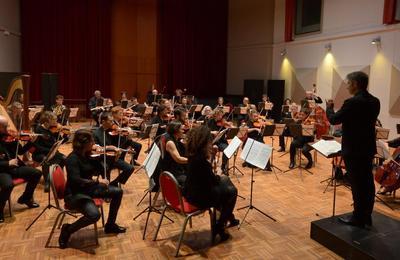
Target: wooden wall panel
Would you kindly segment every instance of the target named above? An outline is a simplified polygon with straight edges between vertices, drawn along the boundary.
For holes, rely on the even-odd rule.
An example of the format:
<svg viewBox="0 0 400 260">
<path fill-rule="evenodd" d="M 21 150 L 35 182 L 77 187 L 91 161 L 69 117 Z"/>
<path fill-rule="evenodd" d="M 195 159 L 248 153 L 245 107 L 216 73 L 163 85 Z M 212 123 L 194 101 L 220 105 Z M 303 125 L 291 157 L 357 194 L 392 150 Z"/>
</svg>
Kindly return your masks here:
<svg viewBox="0 0 400 260">
<path fill-rule="evenodd" d="M 137 96 L 141 102 L 143 102 L 151 85 L 156 83 L 158 78 L 157 67 L 157 0 L 113 0 L 112 19 L 112 73 L 112 98 L 118 100 L 120 96 L 120 92 L 124 90 L 128 92 L 128 96 Z"/>
</svg>

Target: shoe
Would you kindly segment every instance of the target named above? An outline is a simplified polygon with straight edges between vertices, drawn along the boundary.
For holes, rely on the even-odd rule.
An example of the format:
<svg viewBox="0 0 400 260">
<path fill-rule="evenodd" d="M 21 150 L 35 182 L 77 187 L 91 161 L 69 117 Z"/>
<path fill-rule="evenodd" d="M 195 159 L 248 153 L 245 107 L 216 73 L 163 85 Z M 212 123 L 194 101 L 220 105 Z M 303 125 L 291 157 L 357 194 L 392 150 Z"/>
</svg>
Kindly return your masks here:
<svg viewBox="0 0 400 260">
<path fill-rule="evenodd" d="M 2 223 L 6 220 L 4 220 L 4 215 L 2 211 L 0 214 L 0 223 Z"/>
<path fill-rule="evenodd" d="M 106 224 L 104 230 L 105 233 L 107 234 L 112 233 L 116 233 L 116 234 L 120 233 L 124 233 L 126 232 L 126 228 L 118 225 L 114 223 L 115 224 Z"/>
<path fill-rule="evenodd" d="M 16 201 L 20 204 L 24 204 L 29 208 L 38 208 L 40 205 L 33 200 L 32 198 L 30 199 L 25 199 L 22 197 L 21 197 Z"/>
<path fill-rule="evenodd" d="M 68 230 L 70 226 L 70 224 L 63 224 L 61 230 L 61 232 L 59 238 L 59 246 L 62 250 L 63 249 L 67 248 L 69 239 L 71 235 L 71 234 Z"/>
<path fill-rule="evenodd" d="M 240 221 L 239 220 L 234 218 L 235 219 L 229 220 L 229 225 L 228 223 L 227 227 L 234 227 L 240 224 Z"/>
<path fill-rule="evenodd" d="M 285 152 L 285 149 L 281 147 L 280 148 L 277 152 Z"/>
<path fill-rule="evenodd" d="M 247 167 L 248 165 L 248 163 L 247 162 L 243 162 L 242 165 L 242 167 Z"/>
<path fill-rule="evenodd" d="M 268 171 L 272 171 L 272 169 L 269 165 L 269 168 L 268 166 L 263 170 Z"/>
<path fill-rule="evenodd" d="M 365 223 L 359 220 L 357 220 L 352 216 L 348 217 L 340 217 L 338 218 L 339 222 L 340 222 L 347 225 L 354 226 L 358 227 L 363 228 L 365 227 Z M 372 222 L 371 223 L 372 225 Z"/>
<path fill-rule="evenodd" d="M 141 166 L 140 162 L 139 164 L 136 160 L 134 160 L 133 165 L 136 166 Z"/>
<path fill-rule="evenodd" d="M 289 167 L 289 169 L 293 169 L 295 167 L 295 163 L 294 162 L 290 162 Z"/>
<path fill-rule="evenodd" d="M 310 160 L 305 167 L 305 169 L 309 169 L 312 168 L 313 164 L 312 160 L 311 162 Z"/>
<path fill-rule="evenodd" d="M 212 232 L 212 241 L 214 244 L 216 239 L 215 239 L 218 234 L 220 237 L 219 243 L 223 242 L 227 240 L 231 237 L 229 233 L 227 233 L 221 224 L 218 223 L 213 227 Z"/>
</svg>

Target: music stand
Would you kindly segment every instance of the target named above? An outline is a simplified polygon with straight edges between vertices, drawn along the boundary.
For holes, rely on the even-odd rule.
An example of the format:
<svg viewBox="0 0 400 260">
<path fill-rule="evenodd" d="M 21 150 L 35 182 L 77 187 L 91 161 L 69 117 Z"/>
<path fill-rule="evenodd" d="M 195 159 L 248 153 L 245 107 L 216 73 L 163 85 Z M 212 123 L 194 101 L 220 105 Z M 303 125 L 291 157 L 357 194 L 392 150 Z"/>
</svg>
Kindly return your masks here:
<svg viewBox="0 0 400 260">
<path fill-rule="evenodd" d="M 154 187 L 155 187 L 155 183 L 153 179 L 151 178 L 157 166 L 159 160 L 161 156 L 161 152 L 157 145 L 153 145 L 152 149 L 150 151 L 146 157 L 141 168 L 145 170 L 146 174 L 149 178 L 149 187 L 147 191 L 149 195 L 149 203 L 147 207 L 132 219 L 135 220 L 140 216 L 146 212 L 147 212 L 147 215 L 142 239 L 144 240 L 145 238 L 146 233 L 149 219 L 151 212 L 156 212 L 154 213 L 162 214 L 161 213 L 158 209 L 153 206 L 152 201 L 152 196 L 151 192 Z M 170 218 L 166 217 L 168 219 L 173 223 L 173 222 Z M 157 194 L 156 197 L 157 199 Z"/>
<path fill-rule="evenodd" d="M 275 169 L 276 169 L 282 172 L 282 171 L 279 167 L 275 166 L 273 162 L 274 144 L 274 136 L 278 134 L 281 135 L 282 135 L 283 131 L 284 126 L 284 123 L 282 128 L 282 124 L 279 124 L 279 126 L 277 129 L 277 125 L 265 125 L 264 127 L 263 136 L 266 136 L 271 138 L 271 142 L 272 150 L 270 160 L 270 165 L 276 176 Z M 278 132 L 277 130 L 278 128 Z"/>
<path fill-rule="evenodd" d="M 226 135 L 227 140 L 232 140 L 229 144 L 227 148 L 223 151 L 227 158 L 230 159 L 233 155 L 233 164 L 230 168 L 229 165 L 229 161 L 228 159 L 228 167 L 227 172 L 229 172 L 232 168 L 234 174 L 238 181 L 240 183 L 239 179 L 236 173 L 237 170 L 241 175 L 245 175 L 244 174 L 236 165 L 236 161 L 238 153 L 238 150 L 242 142 L 237 136 L 239 132 L 239 128 L 229 128 L 229 129 Z"/>
<path fill-rule="evenodd" d="M 296 148 L 297 157 L 298 161 L 298 165 L 291 169 L 284 171 L 284 173 L 297 169 L 299 168 L 301 180 L 302 178 L 302 172 L 304 169 L 307 173 L 312 174 L 314 174 L 312 172 L 305 168 L 301 166 L 302 156 L 302 147 L 298 148 Z M 303 125 L 299 124 L 291 124 L 293 125 L 288 125 L 289 131 L 291 135 L 293 138 L 305 136 L 304 134 L 303 136 Z"/>
<path fill-rule="evenodd" d="M 376 130 L 376 139 L 380 139 L 387 140 L 389 137 L 390 129 L 386 129 L 381 127 L 377 127 Z"/>
<path fill-rule="evenodd" d="M 145 116 L 150 116 L 153 112 L 153 106 L 148 106 L 147 108 L 146 106 L 143 114 L 143 118 Z"/>
<path fill-rule="evenodd" d="M 150 129 L 148 143 L 148 148 L 149 150 L 151 141 L 155 142 L 154 141 L 155 137 L 156 137 L 159 126 L 159 124 L 153 124 Z"/>
<path fill-rule="evenodd" d="M 51 191 L 49 191 L 48 194 L 48 203 L 46 207 L 41 211 L 29 225 L 26 229 L 26 231 L 30 229 L 33 224 L 46 212 L 46 210 L 49 210 L 53 208 L 58 210 L 61 211 L 61 209 L 55 206 L 51 203 Z M 58 140 L 60 141 L 55 142 L 51 148 L 49 152 L 40 164 L 41 166 L 50 161 L 55 155 L 61 145 L 63 140 Z M 72 216 L 74 215 L 68 214 Z"/>
<path fill-rule="evenodd" d="M 255 141 L 254 139 L 248 138 L 244 147 L 241 154 L 241 158 L 247 162 L 261 169 L 265 168 L 269 159 L 272 148 L 267 145 L 260 142 Z M 250 195 L 249 205 L 236 209 L 241 210 L 247 208 L 245 215 L 238 228 L 239 229 L 244 222 L 250 210 L 254 209 L 265 216 L 276 222 L 276 219 L 259 209 L 253 205 L 253 196 L 254 174 L 254 169 L 252 166 L 251 170 Z"/>
</svg>

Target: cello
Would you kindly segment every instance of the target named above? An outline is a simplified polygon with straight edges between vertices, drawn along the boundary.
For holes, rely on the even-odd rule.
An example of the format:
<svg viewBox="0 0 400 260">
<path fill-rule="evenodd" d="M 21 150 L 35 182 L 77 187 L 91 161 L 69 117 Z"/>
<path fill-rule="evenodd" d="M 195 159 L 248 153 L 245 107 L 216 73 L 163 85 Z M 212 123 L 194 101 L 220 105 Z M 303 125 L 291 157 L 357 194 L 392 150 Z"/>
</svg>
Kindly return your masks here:
<svg viewBox="0 0 400 260">
<path fill-rule="evenodd" d="M 376 169 L 375 177 L 375 181 L 380 184 L 383 189 L 383 190 L 378 193 L 380 194 L 384 194 L 388 192 L 392 192 L 400 188 L 400 147 L 398 147 L 394 152 L 390 161 L 381 166 Z"/>
</svg>

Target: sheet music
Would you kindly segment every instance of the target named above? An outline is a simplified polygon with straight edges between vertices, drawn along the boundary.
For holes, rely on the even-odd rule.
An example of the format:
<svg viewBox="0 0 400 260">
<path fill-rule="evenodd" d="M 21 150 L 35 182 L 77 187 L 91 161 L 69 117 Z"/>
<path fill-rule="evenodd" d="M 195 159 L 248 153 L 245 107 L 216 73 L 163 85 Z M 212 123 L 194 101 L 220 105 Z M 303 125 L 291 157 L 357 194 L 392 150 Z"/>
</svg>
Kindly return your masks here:
<svg viewBox="0 0 400 260">
<path fill-rule="evenodd" d="M 228 158 L 230 159 L 234 153 L 235 153 L 242 143 L 242 142 L 236 135 L 229 144 L 228 146 L 223 152 L 227 157 Z"/>
<path fill-rule="evenodd" d="M 249 138 L 246 143 L 245 147 L 244 147 L 240 157 L 247 162 L 261 169 L 265 168 L 269 160 L 272 153 L 272 147 L 266 144 L 256 141 L 253 139 Z"/>
<path fill-rule="evenodd" d="M 317 142 L 311 145 L 311 146 L 326 157 L 328 157 L 332 154 L 333 154 L 337 153 L 341 151 L 341 144 L 334 140 L 321 140 Z"/>
<path fill-rule="evenodd" d="M 151 150 L 148 154 L 144 161 L 143 166 L 149 178 L 151 178 L 155 170 L 159 160 L 161 154 L 160 150 L 157 145 L 154 144 Z"/>
</svg>

